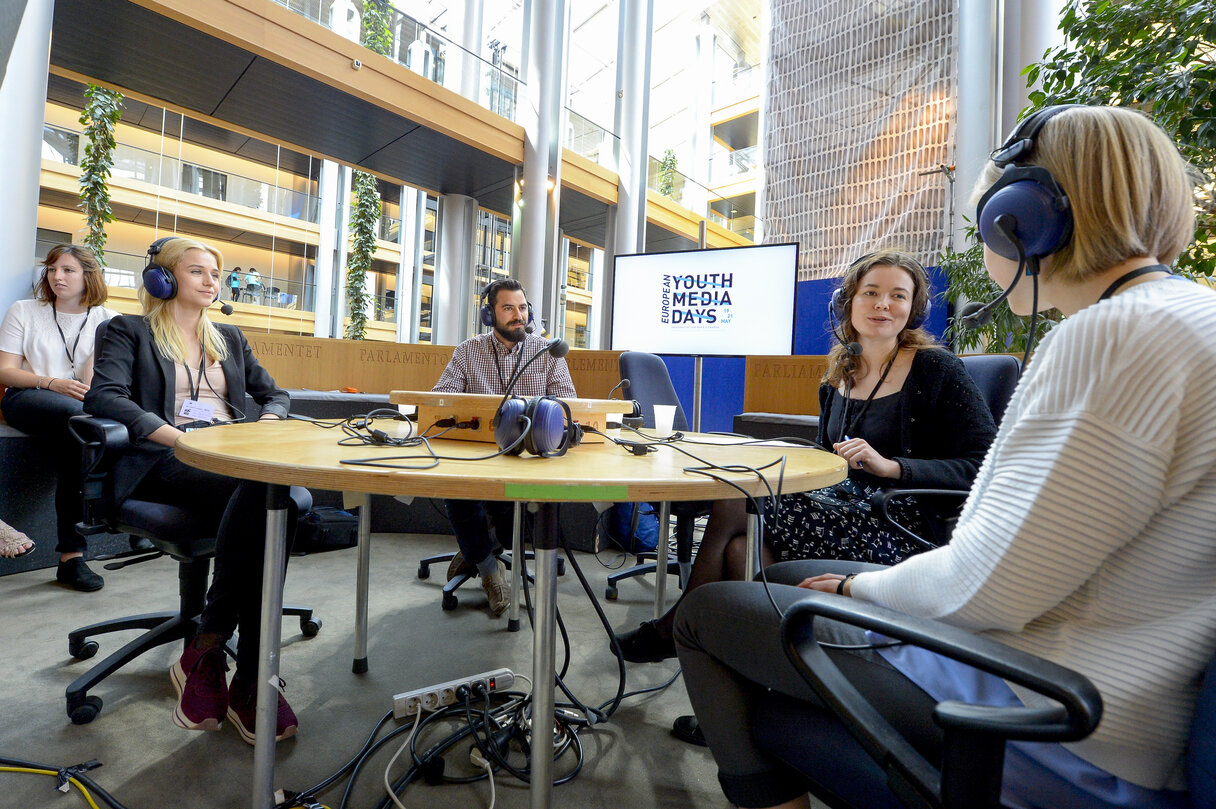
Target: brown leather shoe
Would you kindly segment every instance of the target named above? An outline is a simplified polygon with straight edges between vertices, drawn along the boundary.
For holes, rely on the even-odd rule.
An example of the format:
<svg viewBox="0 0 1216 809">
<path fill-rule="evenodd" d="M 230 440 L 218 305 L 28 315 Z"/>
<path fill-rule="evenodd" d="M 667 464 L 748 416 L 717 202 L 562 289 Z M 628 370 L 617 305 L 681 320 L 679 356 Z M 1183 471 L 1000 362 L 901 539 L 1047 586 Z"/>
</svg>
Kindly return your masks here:
<svg viewBox="0 0 1216 809">
<path fill-rule="evenodd" d="M 488 600 L 488 608 L 493 616 L 498 617 L 510 607 L 511 601 L 511 593 L 510 588 L 506 581 L 502 564 L 498 563 L 496 571 L 490 575 L 483 577 L 482 586 Z"/>
<path fill-rule="evenodd" d="M 470 576 L 476 576 L 477 572 L 475 567 L 467 562 L 460 551 L 457 551 L 453 557 L 447 570 L 446 580 L 450 581 L 459 575 L 464 574 Z"/>
</svg>

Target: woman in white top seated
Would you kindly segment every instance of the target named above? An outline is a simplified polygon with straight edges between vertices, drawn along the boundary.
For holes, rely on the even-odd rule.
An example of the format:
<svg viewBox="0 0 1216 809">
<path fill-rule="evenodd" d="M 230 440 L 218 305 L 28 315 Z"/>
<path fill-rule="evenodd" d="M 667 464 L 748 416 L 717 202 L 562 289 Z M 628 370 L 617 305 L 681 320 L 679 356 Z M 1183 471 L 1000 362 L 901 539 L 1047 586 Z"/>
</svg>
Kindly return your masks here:
<svg viewBox="0 0 1216 809">
<path fill-rule="evenodd" d="M 81 591 L 95 591 L 104 585 L 103 578 L 89 569 L 83 557 L 87 544 L 74 528 L 81 518 L 80 447 L 67 431 L 68 419 L 83 412 L 82 401 L 89 388 L 93 371 L 95 330 L 98 324 L 117 314 L 102 305 L 109 296 L 101 268 L 91 248 L 64 243 L 49 250 L 32 299 L 19 300 L 10 307 L 0 327 L 0 385 L 8 386 L 0 406 L 6 421 L 23 432 L 50 439 L 58 473 L 56 495 L 57 549 L 60 555 L 56 580 Z"/>
<path fill-rule="evenodd" d="M 688 690 L 728 798 L 741 807 L 807 807 L 807 783 L 800 774 L 765 755 L 751 740 L 749 721 L 755 701 L 772 698 L 770 689 L 816 703 L 780 647 L 777 611 L 797 602 L 805 588 L 857 598 L 975 631 L 1080 672 L 1096 685 L 1104 702 L 1103 719 L 1093 735 L 1075 744 L 1009 744 L 1001 804 L 1020 807 L 1171 807 L 1179 805 L 1184 751 L 1201 675 L 1216 646 L 1216 435 L 1210 413 L 1216 398 L 1216 292 L 1171 275 L 1169 267 L 1194 235 L 1194 196 L 1187 166 L 1170 139 L 1143 114 L 1126 108 L 1053 107 L 1028 118 L 994 155 L 977 188 L 987 270 L 1003 286 L 1023 277 L 1007 300 L 1018 315 L 1054 306 L 1068 316 L 1040 344 L 1014 395 L 948 544 L 884 569 L 824 572 L 829 563 L 791 562 L 769 568 L 772 603 L 759 583 L 711 583 L 685 596 L 674 632 Z M 876 651 L 828 651 L 853 683 L 931 759 L 940 747 L 941 731 L 928 716 L 937 700 L 988 697 L 998 704 L 1020 704 L 1004 681 L 907 646 Z M 843 643 L 867 643 L 865 634 L 817 620 L 816 629 Z M 1022 277 L 1018 257 L 1041 257 L 1041 275 Z M 834 768 L 851 751 L 835 749 Z"/>
</svg>

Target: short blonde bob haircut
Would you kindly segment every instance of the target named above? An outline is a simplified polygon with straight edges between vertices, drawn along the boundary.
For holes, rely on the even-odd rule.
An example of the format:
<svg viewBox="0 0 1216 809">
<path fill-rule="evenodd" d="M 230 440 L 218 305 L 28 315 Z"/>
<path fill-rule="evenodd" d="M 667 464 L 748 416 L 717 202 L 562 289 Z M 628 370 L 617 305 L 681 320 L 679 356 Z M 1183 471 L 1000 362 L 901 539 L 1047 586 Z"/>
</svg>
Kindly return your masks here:
<svg viewBox="0 0 1216 809">
<path fill-rule="evenodd" d="M 165 357 L 179 363 L 185 363 L 187 357 L 186 346 L 173 315 L 173 308 L 176 304 L 176 298 L 166 300 L 153 297 L 142 285 L 138 293 L 144 312 L 144 318 L 151 328 L 158 351 Z M 219 250 L 201 242 L 183 238 L 174 238 L 164 243 L 155 257 L 157 264 L 172 273 L 190 250 L 201 250 L 214 256 L 219 272 L 223 272 L 223 257 Z M 210 360 L 220 362 L 228 356 L 227 344 L 204 310 L 199 320 L 197 333 L 204 351 Z"/>
<path fill-rule="evenodd" d="M 1069 241 L 1053 255 L 1043 270 L 1044 277 L 1067 283 L 1080 283 L 1126 259 L 1153 256 L 1166 265 L 1172 264 L 1194 236 L 1195 220 L 1192 172 L 1169 137 L 1143 113 L 1125 107 L 1081 106 L 1062 111 L 1047 121 L 1036 137 L 1034 151 L 1019 164 L 1040 166 L 1050 171 L 1070 201 L 1075 226 Z M 973 191 L 971 204 L 976 204 L 985 191 L 999 179 L 1003 170 L 990 160 Z"/>
</svg>

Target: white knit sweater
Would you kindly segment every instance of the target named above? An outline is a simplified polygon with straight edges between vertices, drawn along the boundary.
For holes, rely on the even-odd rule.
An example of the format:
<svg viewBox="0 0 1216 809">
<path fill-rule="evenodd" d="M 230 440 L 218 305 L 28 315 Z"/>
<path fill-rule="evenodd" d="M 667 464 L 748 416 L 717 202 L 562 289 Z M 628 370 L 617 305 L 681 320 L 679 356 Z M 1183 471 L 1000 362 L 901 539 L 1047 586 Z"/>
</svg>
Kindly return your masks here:
<svg viewBox="0 0 1216 809">
<path fill-rule="evenodd" d="M 1094 735 L 1068 748 L 1102 769 L 1147 788 L 1182 787 L 1180 766 L 1200 675 L 1216 647 L 1216 340 L 1216 292 L 1189 282 L 1163 280 L 1141 284 L 1070 317 L 1044 340 L 1012 400 L 948 545 L 912 558 L 889 570 L 857 576 L 852 586 L 853 596 L 971 629 L 1086 674 L 1101 691 L 1106 710 Z"/>
</svg>

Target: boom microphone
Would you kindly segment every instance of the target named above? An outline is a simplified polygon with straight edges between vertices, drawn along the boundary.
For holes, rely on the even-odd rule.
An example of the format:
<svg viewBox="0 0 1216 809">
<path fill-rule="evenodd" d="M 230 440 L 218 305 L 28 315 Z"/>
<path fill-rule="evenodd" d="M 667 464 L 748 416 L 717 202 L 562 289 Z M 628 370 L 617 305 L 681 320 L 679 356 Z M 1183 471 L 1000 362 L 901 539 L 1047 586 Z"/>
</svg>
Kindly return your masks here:
<svg viewBox="0 0 1216 809">
<path fill-rule="evenodd" d="M 564 357 L 569 352 L 569 345 L 564 339 L 555 338 L 549 341 L 512 374 L 505 388 L 503 397 L 496 411 L 496 422 L 503 405 L 511 395 L 515 386 L 525 370 L 539 357 L 546 353 L 556 358 Z"/>
<path fill-rule="evenodd" d="M 955 321 L 965 328 L 972 329 L 984 327 L 992 318 L 992 307 L 988 304 L 977 302 L 970 302 L 959 308 L 955 316 Z"/>
<path fill-rule="evenodd" d="M 627 378 L 622 378 L 618 384 L 611 389 L 607 399 L 612 399 L 614 393 L 623 388 L 628 388 L 630 384 L 630 380 Z"/>
</svg>

